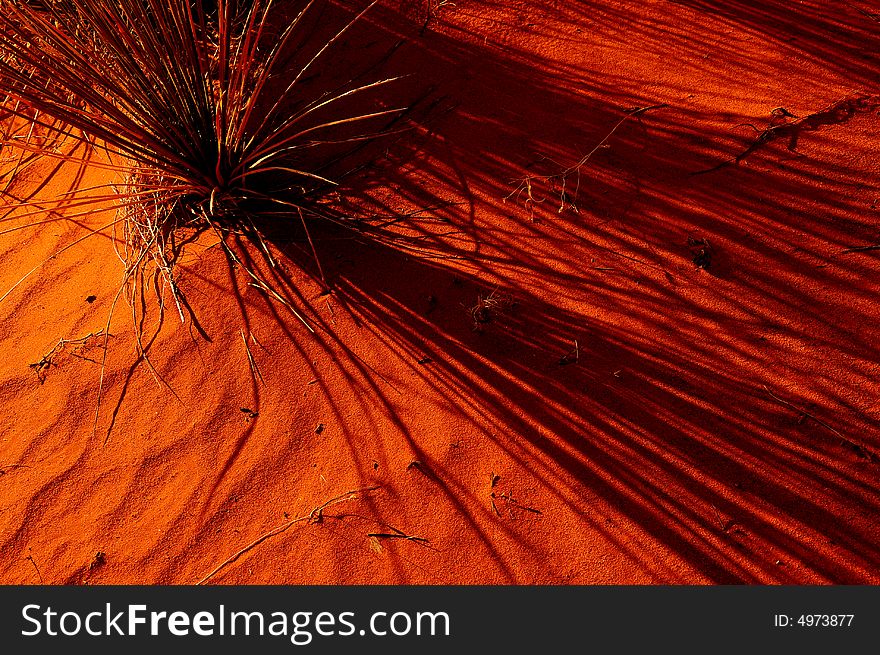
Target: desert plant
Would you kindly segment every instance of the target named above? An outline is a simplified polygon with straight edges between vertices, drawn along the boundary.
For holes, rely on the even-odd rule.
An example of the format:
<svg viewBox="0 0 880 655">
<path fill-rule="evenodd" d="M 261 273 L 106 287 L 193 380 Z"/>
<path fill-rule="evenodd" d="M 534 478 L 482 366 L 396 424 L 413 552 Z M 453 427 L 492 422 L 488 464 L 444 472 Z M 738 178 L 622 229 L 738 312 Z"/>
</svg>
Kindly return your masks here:
<svg viewBox="0 0 880 655">
<path fill-rule="evenodd" d="M 473 320 L 473 330 L 476 332 L 482 332 L 485 324 L 490 323 L 498 318 L 507 314 L 516 307 L 516 301 L 508 294 L 496 289 L 487 294 L 479 294 L 476 303 L 468 310 Z"/>
<path fill-rule="evenodd" d="M 258 244 L 270 260 L 263 238 L 272 225 L 295 225 L 304 231 L 314 252 L 308 224 L 317 219 L 348 223 L 343 215 L 332 212 L 318 200 L 338 183 L 331 170 L 348 151 L 386 131 L 402 110 L 380 105 L 377 91 L 393 79 L 363 80 L 340 71 L 332 55 L 334 48 L 375 2 L 346 13 L 336 7 L 337 25 L 327 28 L 328 3 L 311 0 L 74 0 L 35 2 L 0 0 L 0 98 L 9 117 L 100 150 L 103 165 L 120 173 L 120 178 L 103 193 L 92 193 L 87 202 L 116 202 L 121 210 L 112 227 L 122 226 L 125 283 L 142 290 L 147 265 L 170 289 L 184 318 L 173 270 L 184 232 L 216 231 L 229 257 L 241 261 L 227 241 L 232 234 Z M 31 154 L 69 158 L 69 151 L 45 148 L 27 139 L 13 144 Z M 318 76 L 329 81 L 318 87 L 311 81 Z"/>
</svg>

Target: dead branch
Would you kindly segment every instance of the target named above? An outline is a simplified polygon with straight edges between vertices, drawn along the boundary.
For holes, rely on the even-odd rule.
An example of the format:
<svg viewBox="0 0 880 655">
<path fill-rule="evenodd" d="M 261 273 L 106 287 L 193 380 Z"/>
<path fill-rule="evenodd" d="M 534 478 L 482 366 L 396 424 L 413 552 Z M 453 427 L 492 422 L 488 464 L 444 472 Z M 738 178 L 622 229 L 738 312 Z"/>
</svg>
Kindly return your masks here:
<svg viewBox="0 0 880 655">
<path fill-rule="evenodd" d="M 195 585 L 202 585 L 213 577 L 220 571 L 243 555 L 270 538 L 284 532 L 297 523 L 306 522 L 320 523 L 325 509 L 336 504 L 356 499 L 361 494 L 367 494 L 382 487 L 378 485 L 353 490 L 337 496 L 314 508 L 307 514 L 287 522 L 265 533 L 235 553 L 198 581 Z"/>
</svg>

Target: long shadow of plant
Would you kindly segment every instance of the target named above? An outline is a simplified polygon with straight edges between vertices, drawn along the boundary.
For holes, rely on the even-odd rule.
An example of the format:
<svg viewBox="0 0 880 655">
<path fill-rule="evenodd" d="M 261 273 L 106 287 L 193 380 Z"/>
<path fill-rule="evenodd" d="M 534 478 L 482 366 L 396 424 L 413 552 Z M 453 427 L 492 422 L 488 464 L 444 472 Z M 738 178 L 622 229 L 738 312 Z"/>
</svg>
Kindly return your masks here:
<svg viewBox="0 0 880 655">
<path fill-rule="evenodd" d="M 875 341 L 826 319 L 813 297 L 786 282 L 794 271 L 825 284 L 839 284 L 851 274 L 833 267 L 809 268 L 788 261 L 780 249 L 740 237 L 755 229 L 780 229 L 782 240 L 823 250 L 872 231 L 871 221 L 837 227 L 806 212 L 790 213 L 804 197 L 833 215 L 853 215 L 839 198 L 864 172 L 827 166 L 769 142 L 753 154 L 756 161 L 784 155 L 781 170 L 763 170 L 767 185 L 746 167 L 734 166 L 722 182 L 692 175 L 730 156 L 696 131 L 701 117 L 675 104 L 636 116 L 632 110 L 669 102 L 670 97 L 642 95 L 616 80 L 508 49 L 502 51 L 434 33 L 406 52 L 458 105 L 450 118 L 431 122 L 424 142 L 401 142 L 371 173 L 399 192 L 392 199 L 364 199 L 385 214 L 434 206 L 429 222 L 410 221 L 407 239 L 389 246 L 328 236 L 318 244 L 334 253 L 326 272 L 344 314 L 379 352 L 393 353 L 411 376 L 407 391 L 458 417 L 457 429 L 493 444 L 535 477 L 542 492 L 579 515 L 581 524 L 565 524 L 568 538 L 582 530 L 599 532 L 656 579 L 677 579 L 670 552 L 713 582 L 828 580 L 845 583 L 872 579 L 871 562 L 879 556 L 868 520 L 841 521 L 855 509 L 876 518 L 878 507 L 871 480 L 876 466 L 877 436 L 861 412 L 819 417 L 839 403 L 840 370 L 824 372 L 809 404 L 784 391 L 791 382 L 817 373 L 809 358 L 779 364 L 791 354 L 769 342 L 812 335 L 814 345 L 866 362 L 877 356 Z M 388 450 L 407 442 L 414 458 L 498 562 L 500 579 L 517 580 L 519 574 L 498 552 L 498 531 L 540 550 L 518 527 L 505 527 L 496 494 L 475 490 L 470 469 L 457 470 L 429 437 L 395 416 L 415 398 L 401 400 L 369 369 L 355 366 L 348 383 L 375 401 L 396 428 L 382 440 Z M 350 454 L 368 482 L 371 466 L 352 425 Z M 545 183 L 520 204 L 509 194 L 531 176 Z M 582 160 L 580 185 L 561 186 L 560 175 Z M 632 523 L 663 549 L 632 545 Z M 620 129 L 589 162 L 580 158 L 620 124 Z M 866 120 L 874 106 L 868 101 L 845 118 Z M 816 126 L 818 132 L 844 123 L 835 119 Z M 731 136 L 719 127 L 716 139 L 725 143 Z M 724 299 L 706 302 L 703 289 Z M 706 244 L 699 261 L 693 244 Z M 759 257 L 760 268 L 743 264 Z"/>
<path fill-rule="evenodd" d="M 438 206 L 450 199 L 462 202 L 431 214 L 435 222 L 414 243 L 425 245 L 422 259 L 375 244 L 333 243 L 337 263 L 328 275 L 351 319 L 406 362 L 425 395 L 460 413 L 462 421 L 531 471 L 548 493 L 580 515 L 584 529 L 600 531 L 660 578 L 675 575 L 646 548 L 631 548 L 610 525 L 628 519 L 714 582 L 825 580 L 846 583 L 873 579 L 872 563 L 878 556 L 870 520 L 880 512 L 872 481 L 877 465 L 877 432 L 869 416 L 849 403 L 853 389 L 841 389 L 841 379 L 868 381 L 865 365 L 878 357 L 876 339 L 847 325 L 868 325 L 867 306 L 839 298 L 822 298 L 790 282 L 794 274 L 823 285 L 851 285 L 849 298 L 867 299 L 875 286 L 859 276 L 860 264 L 839 263 L 841 247 L 875 234 L 875 221 L 853 219 L 870 193 L 870 173 L 798 152 L 798 144 L 761 144 L 748 164 L 696 180 L 692 175 L 727 156 L 695 127 L 707 122 L 663 95 L 646 96 L 600 74 L 518 52 L 432 35 L 421 42 L 424 67 L 445 91 L 462 103 L 448 122 L 439 121 L 425 156 L 415 158 L 394 185 L 414 207 Z M 459 472 L 421 448 L 422 436 L 400 424 L 400 434 L 462 514 L 490 509 Z M 819 120 L 844 101 L 833 95 L 807 115 L 801 141 L 821 141 L 825 132 L 876 116 L 876 98 L 865 93 L 841 119 Z M 635 110 L 661 103 L 668 107 L 632 117 L 584 167 L 579 191 L 561 190 L 558 177 Z M 535 191 L 534 203 L 501 202 L 536 170 L 550 183 Z M 853 366 L 820 367 L 810 351 L 836 353 Z M 806 266 L 787 255 L 800 250 L 827 264 Z M 810 401 L 788 394 L 787 387 L 807 382 Z M 480 311 L 492 319 L 492 297 L 505 299 L 493 321 L 481 326 Z M 853 323 L 838 324 L 834 312 L 859 313 Z M 694 243 L 711 248 L 712 258 L 698 261 Z M 760 242 L 749 234 L 775 230 L 773 242 Z M 791 338 L 809 346 L 806 353 L 784 347 Z M 723 144 L 731 135 L 720 126 L 713 136 Z M 774 107 L 767 107 L 766 125 L 773 127 Z M 843 519 L 855 510 L 863 517 L 854 523 Z M 394 414 L 400 402 L 388 400 L 387 411 Z"/>
</svg>

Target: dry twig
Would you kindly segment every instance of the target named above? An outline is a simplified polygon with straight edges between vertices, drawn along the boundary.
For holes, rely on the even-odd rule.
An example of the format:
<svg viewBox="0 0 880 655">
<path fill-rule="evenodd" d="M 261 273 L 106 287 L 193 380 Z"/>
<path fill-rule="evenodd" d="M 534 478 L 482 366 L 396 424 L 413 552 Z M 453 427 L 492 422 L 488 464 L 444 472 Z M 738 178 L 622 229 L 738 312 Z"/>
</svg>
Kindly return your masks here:
<svg viewBox="0 0 880 655">
<path fill-rule="evenodd" d="M 104 336 L 106 330 L 102 329 L 95 332 L 93 332 L 83 337 L 74 339 L 67 339 L 63 338 L 45 355 L 37 362 L 30 364 L 29 367 L 35 371 L 41 384 L 45 381 L 47 370 L 54 364 L 54 358 L 59 354 L 64 351 L 67 346 L 74 345 L 85 346 L 90 339 L 97 337 Z M 74 350 L 68 354 L 90 361 L 95 361 L 78 355 Z"/>
<path fill-rule="evenodd" d="M 504 202 L 515 197 L 518 201 L 524 194 L 526 198 L 524 203 L 528 208 L 532 218 L 534 218 L 534 205 L 542 203 L 545 199 L 536 199 L 534 188 L 535 184 L 546 184 L 558 189 L 560 204 L 556 213 L 561 213 L 568 208 L 579 214 L 579 210 L 575 203 L 581 184 L 581 174 L 582 170 L 596 152 L 607 147 L 608 141 L 618 129 L 628 120 L 652 110 L 666 107 L 666 103 L 631 109 L 612 128 L 599 143 L 576 163 L 555 174 L 549 175 L 531 175 L 515 181 L 517 185 L 513 191 L 504 198 Z M 571 176 L 575 176 L 575 184 L 572 192 L 568 192 L 568 181 Z"/>
<path fill-rule="evenodd" d="M 208 581 L 224 568 L 235 561 L 240 557 L 270 538 L 284 532 L 294 525 L 303 522 L 320 523 L 323 519 L 323 511 L 327 508 L 336 504 L 356 499 L 361 494 L 367 494 L 380 488 L 380 485 L 362 488 L 350 491 L 335 497 L 312 509 L 308 514 L 289 521 L 265 533 L 228 558 L 195 584 L 201 585 Z"/>
<path fill-rule="evenodd" d="M 847 445 L 853 450 L 870 461 L 876 461 L 877 457 L 871 450 L 862 444 L 854 441 L 845 436 L 839 431 L 824 421 L 807 411 L 773 393 L 766 385 L 762 385 L 764 389 L 770 397 L 779 403 L 796 411 L 803 417 L 809 418 L 828 430 L 841 439 L 841 443 Z"/>
</svg>

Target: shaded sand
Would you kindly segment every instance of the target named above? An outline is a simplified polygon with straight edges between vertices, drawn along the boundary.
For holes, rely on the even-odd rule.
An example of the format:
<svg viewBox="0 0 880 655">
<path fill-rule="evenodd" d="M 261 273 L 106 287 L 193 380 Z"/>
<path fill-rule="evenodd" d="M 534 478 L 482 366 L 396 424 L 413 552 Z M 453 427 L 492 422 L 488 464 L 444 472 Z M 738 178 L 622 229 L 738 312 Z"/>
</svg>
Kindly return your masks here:
<svg viewBox="0 0 880 655">
<path fill-rule="evenodd" d="M 385 164 L 372 171 L 372 200 L 396 212 L 443 205 L 424 228 L 445 244 L 445 259 L 326 235 L 317 244 L 335 292 L 327 296 L 301 269 L 303 242 L 283 246 L 292 255 L 278 275 L 310 305 L 311 321 L 326 328 L 313 338 L 280 304 L 271 302 L 205 238 L 180 262 L 181 282 L 198 323 L 181 325 L 172 307 L 149 352 L 156 374 L 136 358 L 128 306 L 121 300 L 112 323 L 98 426 L 94 429 L 102 337 L 65 345 L 39 377 L 34 367 L 60 340 L 81 338 L 103 329 L 122 274 L 109 238 L 96 235 L 53 259 L 0 303 L 0 580 L 6 583 L 195 583 L 272 529 L 283 528 L 213 574 L 216 583 L 863 583 L 880 581 L 878 386 L 878 251 L 844 253 L 844 249 L 880 243 L 880 188 L 877 23 L 866 3 L 713 1 L 645 2 L 457 2 L 427 26 L 386 6 L 373 16 L 380 41 L 407 40 L 383 66 L 400 72 L 420 71 L 436 101 L 422 134 L 394 141 Z M 114 217 L 104 213 L 0 236 L 0 286 L 4 292 L 35 264 Z M 566 195 L 537 178 L 531 192 L 505 199 L 525 176 L 557 176 L 602 142 L 627 111 L 658 105 L 625 121 L 567 184 Z M 64 170 L 39 192 L 43 196 L 107 181 L 106 172 Z M 781 108 L 803 120 L 798 129 L 771 133 L 741 161 L 695 176 L 747 151 Z M 45 163 L 15 183 L 23 193 L 52 168 Z M 263 379 L 251 375 L 248 348 Z M 156 331 L 154 311 L 144 333 Z"/>
</svg>

